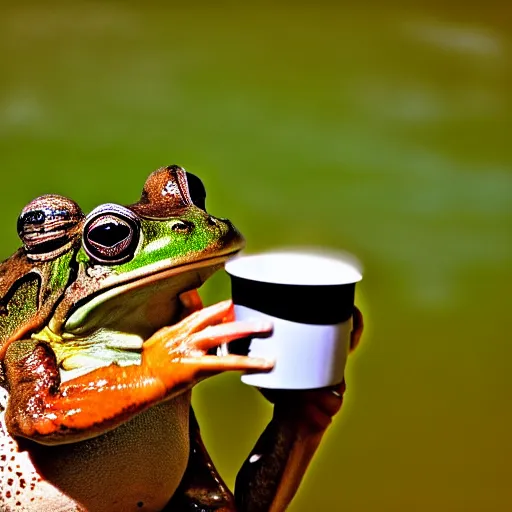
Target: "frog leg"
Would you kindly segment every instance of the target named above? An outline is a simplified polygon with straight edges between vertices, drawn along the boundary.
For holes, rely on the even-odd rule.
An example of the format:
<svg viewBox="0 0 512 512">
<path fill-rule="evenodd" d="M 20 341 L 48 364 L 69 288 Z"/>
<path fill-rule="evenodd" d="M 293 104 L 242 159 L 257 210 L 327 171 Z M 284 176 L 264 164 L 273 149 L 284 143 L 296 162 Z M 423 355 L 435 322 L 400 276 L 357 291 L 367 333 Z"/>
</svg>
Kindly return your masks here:
<svg viewBox="0 0 512 512">
<path fill-rule="evenodd" d="M 271 362 L 242 356 L 219 357 L 207 354 L 208 350 L 241 337 L 268 333 L 271 328 L 270 324 L 232 321 L 233 314 L 231 301 L 226 301 L 193 313 L 175 325 L 160 329 L 143 344 L 141 364 L 122 367 L 114 364 L 96 369 L 89 373 L 61 383 L 54 351 L 44 342 L 33 340 L 19 340 L 10 344 L 3 362 L 7 383 L 10 392 L 5 422 L 11 435 L 22 436 L 44 444 L 58 444 L 78 441 L 99 435 L 115 428 L 151 406 L 181 394 L 206 377 L 230 370 L 268 370 L 273 366 Z"/>
<path fill-rule="evenodd" d="M 334 416 L 341 409 L 345 383 L 336 386 L 315 390 L 296 391 L 268 390 L 262 391 L 266 398 L 275 404 L 273 418 L 257 442 L 251 453 L 244 463 L 237 476 L 235 488 L 235 499 L 238 512 L 280 512 L 285 510 L 293 498 L 312 458 Z M 355 307 L 354 316 L 354 329 L 351 336 L 351 350 L 355 349 L 360 339 L 363 328 L 363 319 L 359 310 Z"/>
<path fill-rule="evenodd" d="M 171 500 L 162 512 L 168 511 L 181 512 L 189 511 L 214 512 L 236 512 L 234 497 L 218 473 L 205 447 L 201 438 L 199 426 L 192 408 L 191 408 L 189 425 L 190 431 L 190 451 L 188 465 L 181 483 Z"/>
</svg>

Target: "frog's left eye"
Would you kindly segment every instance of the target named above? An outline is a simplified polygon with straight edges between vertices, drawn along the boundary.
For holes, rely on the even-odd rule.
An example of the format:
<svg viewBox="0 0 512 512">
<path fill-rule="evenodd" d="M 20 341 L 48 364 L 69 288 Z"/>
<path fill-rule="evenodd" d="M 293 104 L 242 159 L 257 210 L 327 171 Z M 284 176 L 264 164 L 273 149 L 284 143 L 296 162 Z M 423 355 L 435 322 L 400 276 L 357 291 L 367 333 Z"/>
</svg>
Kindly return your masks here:
<svg viewBox="0 0 512 512">
<path fill-rule="evenodd" d="M 83 214 L 80 208 L 74 201 L 58 195 L 46 195 L 36 198 L 24 207 L 18 219 L 17 228 L 18 234 L 23 243 L 25 252 L 30 259 L 38 261 L 47 261 L 55 258 L 62 254 L 70 248 L 79 235 Z"/>
<path fill-rule="evenodd" d="M 95 209 L 86 217 L 83 233 L 83 242 L 86 252 L 95 260 L 104 264 L 118 264 L 127 261 L 133 257 L 140 238 L 140 227 L 137 218 L 130 210 L 115 204 L 106 204 Z"/>
</svg>

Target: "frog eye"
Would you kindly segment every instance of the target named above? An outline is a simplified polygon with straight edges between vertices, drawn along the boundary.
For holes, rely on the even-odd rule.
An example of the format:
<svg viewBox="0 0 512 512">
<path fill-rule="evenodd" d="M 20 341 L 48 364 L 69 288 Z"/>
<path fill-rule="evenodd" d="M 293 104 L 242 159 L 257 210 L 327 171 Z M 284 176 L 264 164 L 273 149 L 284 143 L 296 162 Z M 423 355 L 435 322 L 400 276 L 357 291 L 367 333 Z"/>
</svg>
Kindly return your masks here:
<svg viewBox="0 0 512 512">
<path fill-rule="evenodd" d="M 62 254 L 71 247 L 78 234 L 84 216 L 80 208 L 74 201 L 58 195 L 46 195 L 36 198 L 24 207 L 18 219 L 17 226 L 18 235 L 23 243 L 26 254 L 31 260 L 44 261 L 52 259 Z"/>
<path fill-rule="evenodd" d="M 105 264 L 117 264 L 125 262 L 132 258 L 140 238 L 140 229 L 138 219 L 130 210 L 115 204 L 106 204 L 95 209 L 87 216 L 83 231 L 83 244 L 88 255 L 98 262 Z"/>
<path fill-rule="evenodd" d="M 186 173 L 190 197 L 194 205 L 206 211 L 205 205 L 206 195 L 206 191 L 203 183 L 200 178 L 193 174 L 187 171 Z"/>
</svg>

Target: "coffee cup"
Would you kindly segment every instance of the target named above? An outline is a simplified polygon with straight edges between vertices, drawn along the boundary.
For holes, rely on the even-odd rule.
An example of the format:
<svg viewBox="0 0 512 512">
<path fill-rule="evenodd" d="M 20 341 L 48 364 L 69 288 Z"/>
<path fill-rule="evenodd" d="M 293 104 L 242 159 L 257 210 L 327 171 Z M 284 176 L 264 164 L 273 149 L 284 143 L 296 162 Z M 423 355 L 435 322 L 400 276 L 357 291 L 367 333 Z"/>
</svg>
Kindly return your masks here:
<svg viewBox="0 0 512 512">
<path fill-rule="evenodd" d="M 274 367 L 270 372 L 243 374 L 242 381 L 247 384 L 268 389 L 316 389 L 340 383 L 343 379 L 353 325 L 352 318 L 354 306 L 355 285 L 363 278 L 357 261 L 351 255 L 316 252 L 280 251 L 250 255 L 242 255 L 227 262 L 226 270 L 231 279 L 232 295 L 236 320 L 269 321 L 273 324 L 273 332 L 269 337 L 248 339 L 222 346 L 221 353 L 237 353 L 274 361 Z"/>
</svg>

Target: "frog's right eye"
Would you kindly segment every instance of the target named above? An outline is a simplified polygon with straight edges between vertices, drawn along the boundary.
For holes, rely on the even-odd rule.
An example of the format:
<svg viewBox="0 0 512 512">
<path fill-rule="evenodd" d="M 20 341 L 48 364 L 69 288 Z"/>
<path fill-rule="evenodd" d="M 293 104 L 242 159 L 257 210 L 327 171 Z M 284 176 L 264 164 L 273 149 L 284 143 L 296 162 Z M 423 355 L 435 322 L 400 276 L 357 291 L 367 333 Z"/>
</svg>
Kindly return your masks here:
<svg viewBox="0 0 512 512">
<path fill-rule="evenodd" d="M 89 256 L 99 263 L 110 265 L 126 262 L 133 257 L 140 238 L 140 226 L 137 218 L 129 209 L 113 204 L 106 204 L 95 209 L 87 216 L 83 231 L 83 242 L 85 250 Z"/>
<path fill-rule="evenodd" d="M 80 208 L 74 201 L 58 195 L 44 195 L 33 200 L 23 209 L 18 219 L 17 228 L 18 234 L 23 243 L 26 254 L 31 259 L 39 261 L 47 261 L 60 255 L 70 248 L 79 232 L 83 214 Z"/>
<path fill-rule="evenodd" d="M 205 203 L 206 199 L 206 191 L 203 183 L 200 178 L 190 172 L 186 172 L 187 179 L 189 192 L 193 204 L 206 211 Z"/>
</svg>

